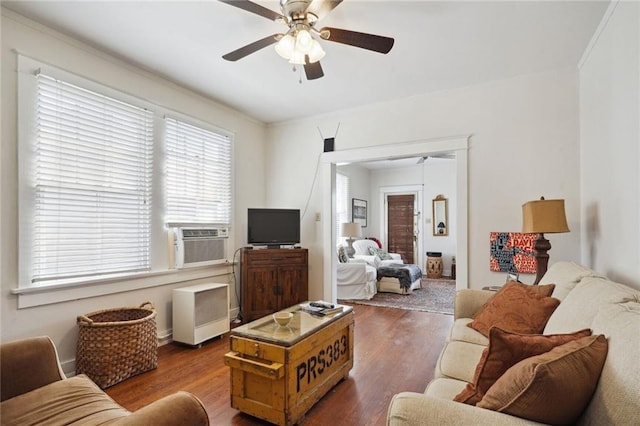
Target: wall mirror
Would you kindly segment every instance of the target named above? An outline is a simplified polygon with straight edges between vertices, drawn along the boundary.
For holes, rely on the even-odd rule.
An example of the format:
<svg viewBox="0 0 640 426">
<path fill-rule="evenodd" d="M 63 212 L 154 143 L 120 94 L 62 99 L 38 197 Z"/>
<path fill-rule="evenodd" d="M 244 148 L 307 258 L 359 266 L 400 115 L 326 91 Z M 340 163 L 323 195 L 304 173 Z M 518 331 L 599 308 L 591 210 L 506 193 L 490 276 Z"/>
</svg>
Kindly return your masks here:
<svg viewBox="0 0 640 426">
<path fill-rule="evenodd" d="M 433 213 L 433 236 L 448 236 L 448 212 L 447 199 L 443 195 L 439 195 L 432 201 Z"/>
</svg>

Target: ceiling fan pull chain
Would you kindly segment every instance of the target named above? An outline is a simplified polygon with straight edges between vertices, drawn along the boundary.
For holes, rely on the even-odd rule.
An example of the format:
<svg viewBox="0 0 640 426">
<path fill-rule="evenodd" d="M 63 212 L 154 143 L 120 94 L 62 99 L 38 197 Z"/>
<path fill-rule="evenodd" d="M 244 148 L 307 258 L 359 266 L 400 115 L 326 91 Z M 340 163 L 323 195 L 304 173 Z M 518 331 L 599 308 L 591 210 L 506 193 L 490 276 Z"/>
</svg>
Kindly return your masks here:
<svg viewBox="0 0 640 426">
<path fill-rule="evenodd" d="M 301 78 L 302 73 L 301 69 L 297 67 L 296 68 L 296 64 L 293 64 L 293 69 L 292 67 L 293 72 L 299 71 L 299 84 L 302 84 L 302 76 Z"/>
</svg>

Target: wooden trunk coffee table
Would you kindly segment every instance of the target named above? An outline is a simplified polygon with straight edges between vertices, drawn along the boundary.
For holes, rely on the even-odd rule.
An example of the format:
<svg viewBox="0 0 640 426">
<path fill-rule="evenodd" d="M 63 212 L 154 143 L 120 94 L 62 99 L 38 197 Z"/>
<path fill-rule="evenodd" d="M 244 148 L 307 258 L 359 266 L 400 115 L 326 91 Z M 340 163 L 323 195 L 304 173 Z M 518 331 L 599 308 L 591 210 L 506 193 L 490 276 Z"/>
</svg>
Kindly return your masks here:
<svg viewBox="0 0 640 426">
<path fill-rule="evenodd" d="M 271 315 L 236 328 L 231 331 L 230 343 L 231 351 L 225 355 L 225 364 L 231 367 L 231 406 L 243 412 L 279 425 L 292 425 L 302 419 L 305 413 L 337 383 L 347 377 L 353 365 L 353 346 L 354 318 L 352 306 L 342 306 L 343 311 L 321 317 L 315 316 L 303 311 L 297 306 L 283 310 L 294 314 L 287 327 L 277 326 Z"/>
</svg>

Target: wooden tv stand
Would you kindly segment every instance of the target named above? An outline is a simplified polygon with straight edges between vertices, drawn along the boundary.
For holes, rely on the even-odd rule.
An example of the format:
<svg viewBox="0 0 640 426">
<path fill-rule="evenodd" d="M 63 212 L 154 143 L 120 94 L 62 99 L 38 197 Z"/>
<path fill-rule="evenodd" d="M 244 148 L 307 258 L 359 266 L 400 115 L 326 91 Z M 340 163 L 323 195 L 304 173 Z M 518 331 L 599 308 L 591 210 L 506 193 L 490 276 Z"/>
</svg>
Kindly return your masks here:
<svg viewBox="0 0 640 426">
<path fill-rule="evenodd" d="M 252 321 L 296 304 L 308 300 L 308 249 L 252 249 L 242 248 L 241 253 L 241 313 L 244 322 Z"/>
</svg>

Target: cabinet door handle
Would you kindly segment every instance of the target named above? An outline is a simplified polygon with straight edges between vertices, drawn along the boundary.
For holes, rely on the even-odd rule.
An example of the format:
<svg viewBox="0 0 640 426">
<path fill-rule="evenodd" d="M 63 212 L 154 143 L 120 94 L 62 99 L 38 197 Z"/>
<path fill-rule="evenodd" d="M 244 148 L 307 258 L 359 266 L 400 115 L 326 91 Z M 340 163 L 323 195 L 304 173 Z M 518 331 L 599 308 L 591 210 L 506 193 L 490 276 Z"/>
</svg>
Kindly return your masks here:
<svg viewBox="0 0 640 426">
<path fill-rule="evenodd" d="M 277 261 L 282 260 L 285 258 L 281 257 L 272 257 L 271 260 L 275 260 Z"/>
</svg>

